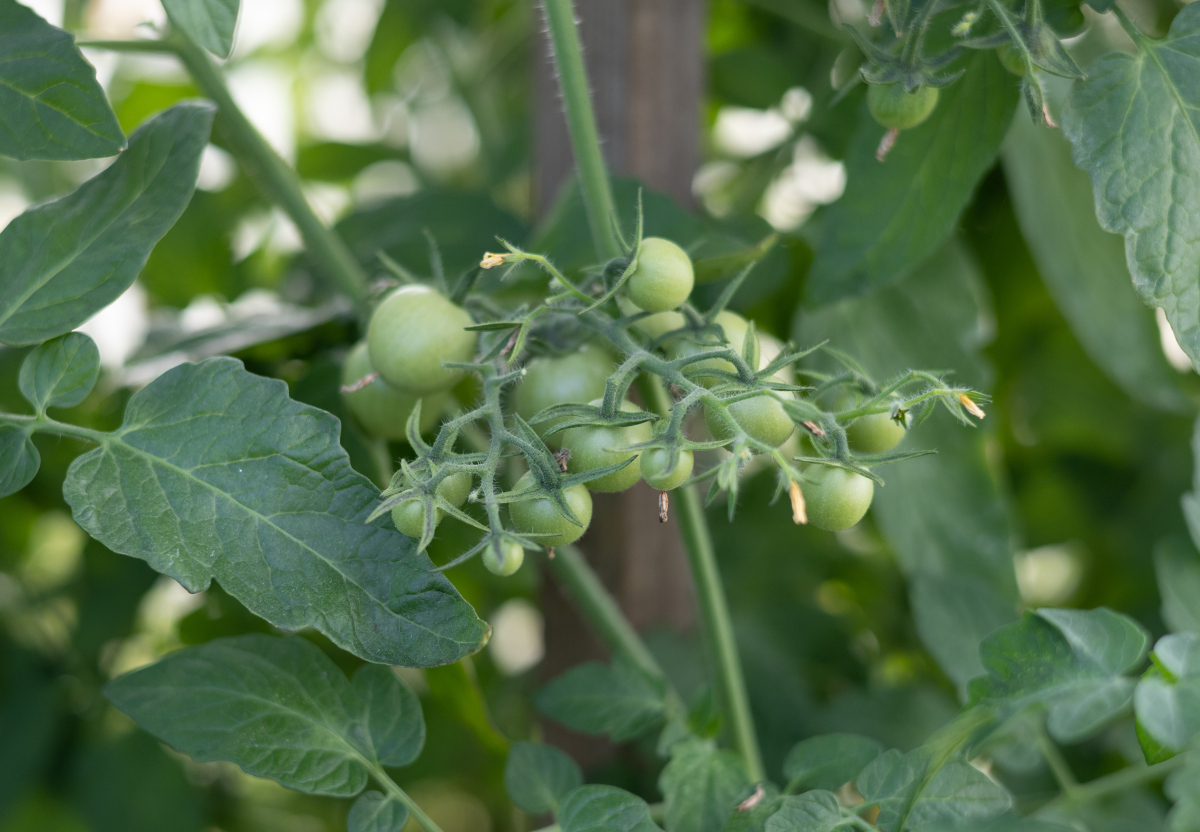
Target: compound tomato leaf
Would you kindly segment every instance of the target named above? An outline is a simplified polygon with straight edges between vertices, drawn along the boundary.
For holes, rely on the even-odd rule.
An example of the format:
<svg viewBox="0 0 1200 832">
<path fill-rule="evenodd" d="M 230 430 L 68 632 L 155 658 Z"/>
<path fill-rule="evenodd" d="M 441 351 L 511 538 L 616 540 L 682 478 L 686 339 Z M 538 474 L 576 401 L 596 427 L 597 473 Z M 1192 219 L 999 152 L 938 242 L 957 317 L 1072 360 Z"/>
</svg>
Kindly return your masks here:
<svg viewBox="0 0 1200 832">
<path fill-rule="evenodd" d="M 1154 557 L 1157 580 L 1162 601 L 1162 616 L 1169 629 L 1175 632 L 1190 632 L 1200 634 L 1200 557 L 1193 546 L 1183 537 L 1173 537 L 1164 541 L 1156 548 Z M 1190 498 L 1185 495 L 1185 506 Z"/>
<path fill-rule="evenodd" d="M 341 647 L 369 661 L 402 666 L 431 666 L 453 662 L 481 647 L 487 629 L 446 578 L 398 532 L 365 522 L 380 497 L 376 487 L 352 469 L 339 440 L 340 425 L 334 416 L 288 398 L 285 383 L 252 375 L 234 358 L 214 358 L 198 364 L 184 364 L 164 374 L 130 399 L 123 426 L 70 466 L 63 489 L 78 524 L 113 551 L 139 558 L 196 593 L 215 580 L 251 611 L 284 630 L 314 627 Z"/>
<path fill-rule="evenodd" d="M 309 793 L 339 796 L 355 796 L 366 786 L 370 768 L 381 761 L 369 725 L 373 715 L 352 684 L 320 649 L 304 638 L 252 634 L 214 641 L 172 653 L 159 662 L 116 678 L 105 687 L 106 698 L 155 737 L 199 761 L 229 760 L 253 775 L 271 778 L 287 787 Z"/>
<path fill-rule="evenodd" d="M 991 167 L 1011 121 L 1018 98 L 1018 86 L 989 50 L 971 57 L 963 77 L 944 89 L 935 112 L 919 127 L 903 132 L 882 165 L 874 156 L 885 130 L 863 110 L 846 158 L 847 184 L 845 192 L 824 216 L 816 257 L 807 279 L 807 302 L 820 305 L 897 280 L 936 252 L 952 233 L 980 178 Z"/>
<path fill-rule="evenodd" d="M 667 832 L 719 832 L 737 806 L 738 798 L 750 783 L 741 758 L 732 751 L 717 748 L 711 740 L 690 739 L 674 745 L 670 760 L 660 775 L 659 788 L 664 797 L 664 824 Z"/>
<path fill-rule="evenodd" d="M 571 757 L 556 747 L 539 743 L 519 742 L 512 746 L 505 764 L 504 779 L 506 790 L 515 805 L 532 814 L 539 814 L 555 810 L 567 794 L 582 785 L 583 779 L 580 769 Z"/>
<path fill-rule="evenodd" d="M 937 768 L 932 765 L 933 757 L 929 749 L 923 747 L 904 754 L 893 749 L 877 757 L 857 778 L 856 788 L 866 801 L 879 804 L 880 813 L 876 823 L 885 832 L 914 832 L 938 823 L 965 821 L 979 821 L 999 815 L 1011 806 L 1011 798 L 1003 788 L 962 759 L 952 759 Z"/>
<path fill-rule="evenodd" d="M 557 819 L 561 832 L 662 832 L 651 819 L 649 807 L 644 800 L 619 788 L 601 785 L 587 785 L 575 789 L 565 797 L 559 809 Z"/>
<path fill-rule="evenodd" d="M 199 45 L 221 58 L 227 58 L 231 53 L 241 0 L 162 0 L 171 23 Z"/>
<path fill-rule="evenodd" d="M 129 146 L 112 165 L 65 197 L 28 209 L 0 232 L 0 344 L 36 344 L 74 329 L 125 291 L 145 264 L 153 248 L 184 211 L 195 189 L 201 155 L 208 142 L 215 110 L 209 103 L 190 102 L 178 105 L 149 120 L 132 135 Z"/>
<path fill-rule="evenodd" d="M 399 832 L 408 820 L 408 808 L 397 799 L 389 797 L 377 791 L 365 791 L 353 804 L 347 816 L 347 832 Z"/>
<path fill-rule="evenodd" d="M 49 406 L 70 407 L 81 403 L 93 389 L 99 375 L 100 359 L 98 348 L 92 339 L 85 334 L 73 332 L 40 345 L 27 356 L 22 365 L 19 376 L 19 387 L 26 399 L 41 413 Z"/>
<path fill-rule="evenodd" d="M 1103 229 L 1096 219 L 1091 184 L 1087 175 L 1071 163 L 1071 146 L 1058 131 L 1035 125 L 1024 110 L 1017 115 L 1003 150 L 1003 165 L 1017 220 L 1045 285 L 1090 358 L 1107 375 L 1135 399 L 1167 411 L 1182 411 L 1188 407 L 1176 372 L 1165 359 L 1153 313 L 1144 306 L 1130 286 L 1129 271 L 1124 262 L 1124 239 Z"/>
<path fill-rule="evenodd" d="M 800 742 L 789 751 L 784 763 L 784 774 L 792 784 L 800 788 L 834 790 L 854 780 L 864 768 L 883 751 L 881 744 L 874 739 L 856 734 L 832 733 L 809 738 Z"/>
<path fill-rule="evenodd" d="M 1047 729 L 1058 741 L 1075 742 L 1092 734 L 1130 704 L 1135 681 L 1124 675 L 1142 660 L 1148 646 L 1148 635 L 1136 621 L 1106 608 L 1085 611 L 1048 609 L 1025 613 L 1021 619 L 994 632 L 984 640 L 979 651 L 986 674 L 970 682 L 970 704 L 989 706 L 1002 721 L 1030 707 L 1042 707 L 1048 712 Z"/>
<path fill-rule="evenodd" d="M 661 724 L 666 716 L 665 692 L 662 685 L 647 677 L 636 668 L 618 658 L 611 666 L 593 662 L 581 664 L 551 682 L 540 690 L 534 699 L 537 707 L 550 717 L 578 731 L 599 734 L 607 733 L 617 742 L 638 738 Z"/>
<path fill-rule="evenodd" d="M 846 819 L 842 815 L 836 796 L 828 791 L 812 791 L 802 795 L 786 797 L 782 802 L 779 809 L 766 821 L 765 828 L 766 832 L 831 832 L 837 827 L 844 824 Z"/>
<path fill-rule="evenodd" d="M 13 0 L 0 0 L 0 154 L 20 159 L 73 160 L 106 157 L 119 153 L 125 146 L 125 137 L 96 77 L 95 70 L 77 49 L 70 34 L 49 24 L 28 7 Z"/>
<path fill-rule="evenodd" d="M 19 491 L 31 482 L 40 468 L 40 455 L 31 438 L 31 431 L 15 425 L 0 425 L 0 497 L 4 497 Z"/>
<path fill-rule="evenodd" d="M 1158 641 L 1153 652 L 1154 665 L 1146 672 L 1138 683 L 1134 696 L 1134 705 L 1139 734 L 1148 736 L 1154 743 L 1154 747 L 1165 751 L 1167 757 L 1179 752 L 1200 734 L 1200 636 L 1191 632 L 1167 635 Z"/>
<path fill-rule="evenodd" d="M 1200 92 L 1194 80 L 1200 68 L 1200 7 L 1185 7 L 1174 19 L 1165 39 L 1138 38 L 1138 54 L 1113 51 L 1089 65 L 1087 79 L 1074 83 L 1063 114 L 1063 131 L 1073 146 L 1074 163 L 1088 172 L 1093 183 L 1095 212 L 1103 228 L 1124 236 L 1126 259 L 1135 287 L 1145 304 L 1163 308 L 1183 350 L 1200 367 L 1200 114 Z"/>
</svg>

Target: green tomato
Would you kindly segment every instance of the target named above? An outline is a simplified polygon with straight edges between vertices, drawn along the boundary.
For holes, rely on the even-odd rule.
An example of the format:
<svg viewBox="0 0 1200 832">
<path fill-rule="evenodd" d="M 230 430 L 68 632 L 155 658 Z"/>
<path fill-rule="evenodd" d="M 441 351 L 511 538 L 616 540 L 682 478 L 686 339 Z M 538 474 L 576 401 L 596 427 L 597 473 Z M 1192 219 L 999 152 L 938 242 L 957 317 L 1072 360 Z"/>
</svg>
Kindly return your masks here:
<svg viewBox="0 0 1200 832">
<path fill-rule="evenodd" d="M 1025 77 L 1027 70 L 1022 53 L 1011 44 L 1004 44 L 996 51 L 1002 66 L 1011 73 L 1019 77 Z"/>
<path fill-rule="evenodd" d="M 568 470 L 572 473 L 584 473 L 623 462 L 632 456 L 634 461 L 622 469 L 587 483 L 588 491 L 607 493 L 623 491 L 635 484 L 641 476 L 638 454 L 622 450 L 632 445 L 648 441 L 652 435 L 650 423 L 641 423 L 636 425 L 624 427 L 584 426 L 569 429 L 562 433 L 562 447 L 570 452 L 567 461 Z M 626 400 L 619 408 L 624 412 L 633 412 L 639 409 Z M 589 403 L 598 407 L 603 400 L 597 399 Z"/>
<path fill-rule="evenodd" d="M 879 413 L 860 417 L 846 426 L 847 439 L 852 450 L 866 454 L 875 454 L 884 453 L 891 450 L 903 440 L 907 432 L 905 427 L 891 418 L 890 413 Z M 835 409 L 844 410 L 855 407 L 860 398 L 846 390 L 835 400 Z"/>
<path fill-rule="evenodd" d="M 721 311 L 713 321 L 721 328 L 729 347 L 742 355 L 749 324 L 741 315 L 727 311 Z M 736 373 L 736 367 L 732 362 L 715 358 L 689 364 L 686 371 L 697 383 L 706 386 L 711 386 L 723 380 L 716 376 L 704 375 L 703 370 L 718 370 L 732 373 Z M 668 346 L 668 357 L 675 359 L 717 349 L 715 344 L 702 345 L 686 340 L 675 340 Z"/>
<path fill-rule="evenodd" d="M 859 522 L 865 515 L 872 501 L 874 485 L 873 481 L 856 473 L 832 466 L 819 465 L 810 467 L 805 482 L 802 487 L 809 523 L 818 528 L 829 531 L 837 531 L 849 528 Z"/>
<path fill-rule="evenodd" d="M 509 509 L 514 528 L 520 533 L 533 535 L 554 535 L 556 536 L 540 538 L 544 544 L 551 547 L 573 543 L 583 535 L 591 521 L 593 508 L 592 497 L 584 485 L 576 485 L 564 490 L 566 503 L 583 525 L 577 526 L 562 514 L 554 502 L 544 495 L 510 504 Z M 513 489 L 518 491 L 533 487 L 536 481 L 532 473 L 528 472 L 519 479 Z"/>
<path fill-rule="evenodd" d="M 585 346 L 575 353 L 557 358 L 543 357 L 532 360 L 526 367 L 526 374 L 517 387 L 515 406 L 517 414 L 528 420 L 541 411 L 556 404 L 575 403 L 583 404 L 604 395 L 607 380 L 614 370 L 613 364 L 603 350 L 594 346 Z M 559 420 L 535 425 L 535 430 L 543 437 Z M 546 442 L 556 445 L 561 438 L 560 434 L 552 434 Z"/>
<path fill-rule="evenodd" d="M 771 447 L 778 447 L 788 440 L 795 429 L 795 425 L 780 402 L 771 395 L 765 394 L 729 404 L 728 409 L 731 416 L 748 435 L 758 441 Z M 725 424 L 712 410 L 705 408 L 705 419 L 710 431 L 716 439 L 725 440 L 732 438 L 732 434 Z"/>
<path fill-rule="evenodd" d="M 656 339 L 670 332 L 678 330 L 684 327 L 687 321 L 683 313 L 671 310 L 652 314 L 640 319 L 634 323 L 634 327 L 643 332 L 652 339 Z M 643 310 L 635 309 L 625 312 L 631 315 Z"/>
<path fill-rule="evenodd" d="M 673 467 L 671 463 L 671 453 L 668 449 L 654 448 L 643 453 L 640 461 L 641 473 L 648 485 L 659 491 L 671 491 L 683 484 L 691 477 L 694 466 L 694 454 L 690 451 L 681 449 Z"/>
<path fill-rule="evenodd" d="M 903 130 L 913 128 L 924 122 L 935 109 L 939 96 L 939 90 L 934 87 L 921 86 L 909 93 L 901 82 L 871 85 L 868 91 L 868 109 L 879 124 L 890 129 Z"/>
<path fill-rule="evenodd" d="M 418 399 L 390 385 L 380 377 L 369 384 L 343 396 L 351 413 L 369 434 L 386 439 L 401 441 L 406 439 L 405 431 L 408 419 Z M 357 344 L 347 356 L 342 369 L 342 385 L 347 387 L 375 372 L 370 362 L 366 341 Z M 427 434 L 437 426 L 449 396 L 443 393 L 422 397 L 420 431 Z"/>
<path fill-rule="evenodd" d="M 424 533 L 425 517 L 425 507 L 420 499 L 410 499 L 400 503 L 392 509 L 392 518 L 395 526 L 403 534 L 415 540 L 419 540 Z M 442 509 L 435 509 L 434 527 L 436 527 L 441 521 L 443 514 Z"/>
<path fill-rule="evenodd" d="M 475 356 L 477 333 L 464 329 L 474 323 L 468 313 L 429 287 L 410 285 L 394 291 L 381 302 L 373 314 L 368 327 L 367 338 L 371 363 L 385 381 L 404 391 L 418 395 L 449 389 L 463 376 L 461 371 L 443 367 L 442 362 L 470 362 Z"/>
<path fill-rule="evenodd" d="M 498 576 L 505 577 L 510 576 L 521 568 L 525 556 L 523 547 L 514 541 L 508 540 L 503 540 L 498 543 L 487 547 L 482 556 L 483 562 L 488 571 Z"/>
<path fill-rule="evenodd" d="M 459 471 L 445 477 L 438 486 L 437 494 L 456 507 L 460 507 L 466 502 L 474 483 L 472 475 L 465 471 Z"/>
<path fill-rule="evenodd" d="M 691 260 L 685 251 L 675 243 L 662 238 L 651 237 L 643 239 L 636 255 L 636 266 L 625 285 L 630 297 L 637 306 L 646 311 L 658 313 L 676 309 L 690 296 L 694 283 L 694 274 Z"/>
</svg>

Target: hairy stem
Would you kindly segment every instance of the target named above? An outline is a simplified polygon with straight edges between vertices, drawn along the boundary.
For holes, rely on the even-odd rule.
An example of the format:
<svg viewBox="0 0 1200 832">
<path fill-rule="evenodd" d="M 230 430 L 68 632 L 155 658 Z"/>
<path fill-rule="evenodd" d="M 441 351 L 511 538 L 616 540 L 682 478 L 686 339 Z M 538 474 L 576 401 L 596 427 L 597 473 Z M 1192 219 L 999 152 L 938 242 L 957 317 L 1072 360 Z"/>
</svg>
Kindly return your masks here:
<svg viewBox="0 0 1200 832">
<path fill-rule="evenodd" d="M 1187 761 L 1188 754 L 1180 754 L 1163 762 L 1151 766 L 1129 767 L 1080 785 L 1072 790 L 1061 795 L 1042 807 L 1037 814 L 1041 814 L 1052 808 L 1058 808 L 1090 802 L 1141 784 L 1162 779 Z"/>
<path fill-rule="evenodd" d="M 602 153 L 578 29 L 571 0 L 543 0 L 543 4 L 574 154 L 579 173 L 579 179 L 596 253 L 601 260 L 606 261 L 619 257 L 622 253 L 616 230 L 616 218 L 611 187 Z"/>
<path fill-rule="evenodd" d="M 370 764 L 372 774 L 390 795 L 405 805 L 412 816 L 427 832 L 442 832 L 438 824 L 429 817 L 405 791 L 392 780 L 379 764 Z"/>
<path fill-rule="evenodd" d="M 733 743 L 743 758 L 750 778 L 755 781 L 765 780 L 766 776 L 750 710 L 748 695 L 728 606 L 716 561 L 714 548 L 699 493 L 693 484 L 676 490 L 674 503 L 685 544 L 685 548 L 697 593 L 697 602 L 711 658 L 715 666 L 716 684 L 725 719 L 733 738 Z M 640 386 L 650 408 L 664 414 L 670 411 L 670 401 L 659 380 L 644 377 L 647 382 Z"/>
<path fill-rule="evenodd" d="M 344 242 L 316 215 L 303 193 L 299 178 L 252 125 L 235 102 L 219 69 L 208 54 L 175 28 L 166 41 L 185 66 L 205 95 L 216 103 L 222 117 L 227 140 L 243 167 L 269 199 L 283 209 L 297 226 L 307 248 L 335 289 L 353 300 L 362 312 L 366 312 L 367 277 Z"/>
</svg>

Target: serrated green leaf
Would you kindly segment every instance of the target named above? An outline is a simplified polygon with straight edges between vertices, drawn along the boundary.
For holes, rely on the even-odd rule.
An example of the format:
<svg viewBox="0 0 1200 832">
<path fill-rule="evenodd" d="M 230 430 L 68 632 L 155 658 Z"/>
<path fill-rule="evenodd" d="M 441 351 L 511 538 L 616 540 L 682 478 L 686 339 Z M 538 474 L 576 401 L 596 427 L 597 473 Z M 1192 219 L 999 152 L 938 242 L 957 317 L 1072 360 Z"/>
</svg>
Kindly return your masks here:
<svg viewBox="0 0 1200 832">
<path fill-rule="evenodd" d="M 453 587 L 407 539 L 395 531 L 365 523 L 380 493 L 352 468 L 339 442 L 340 425 L 332 415 L 289 399 L 285 383 L 251 375 L 233 358 L 216 358 L 171 369 L 129 400 L 123 427 L 71 465 L 63 489 L 78 524 L 112 550 L 141 559 L 196 593 L 215 581 L 253 612 L 285 630 L 313 626 L 341 647 L 369 661 L 402 666 L 429 666 L 450 663 L 481 647 L 487 629 Z"/>
<path fill-rule="evenodd" d="M 824 216 L 816 258 L 807 278 L 807 301 L 820 305 L 897 280 L 936 252 L 948 239 L 982 175 L 992 165 L 1012 118 L 1018 98 L 1018 85 L 989 50 L 972 55 L 962 78 L 942 90 L 937 108 L 925 123 L 901 134 L 882 165 L 874 156 L 885 130 L 863 110 L 846 159 L 847 185 L 845 193 Z"/>
<path fill-rule="evenodd" d="M 573 668 L 541 689 L 535 697 L 535 705 L 550 717 L 578 731 L 597 734 L 608 734 L 617 742 L 632 740 L 645 734 L 662 723 L 666 714 L 665 692 L 661 683 L 648 677 L 631 664 L 618 658 L 611 666 L 590 661 Z"/>
<path fill-rule="evenodd" d="M 962 699 L 966 698 L 968 682 L 985 671 L 979 656 L 979 647 L 984 638 L 1002 626 L 1015 620 L 1017 616 L 1014 605 L 986 582 L 974 576 L 918 574 L 910 583 L 911 607 L 917 631 L 922 641 L 942 669 L 958 688 Z"/>
<path fill-rule="evenodd" d="M 504 776 L 506 790 L 513 803 L 525 811 L 535 815 L 555 810 L 566 795 L 582 784 L 583 778 L 579 767 L 569 755 L 555 747 L 539 743 L 521 742 L 513 745 L 506 762 Z"/>
<path fill-rule="evenodd" d="M 577 788 L 565 797 L 559 810 L 557 819 L 561 832 L 660 832 L 659 827 L 653 823 L 648 806 L 645 801 L 623 790 L 611 786 L 590 785 Z"/>
<path fill-rule="evenodd" d="M 318 647 L 302 638 L 250 634 L 176 651 L 153 665 L 116 678 L 104 688 L 107 698 L 148 732 L 199 761 L 227 760 L 256 776 L 269 777 L 287 787 L 314 794 L 354 796 L 365 788 L 371 768 L 384 763 L 373 724 L 377 718 L 376 707 L 364 701 L 359 691 L 380 682 L 359 683 L 361 673 L 388 672 L 395 713 L 386 715 L 385 722 L 395 725 L 422 721 L 420 711 L 410 709 L 415 698 L 389 670 L 368 665 L 358 671 L 353 684 Z"/>
<path fill-rule="evenodd" d="M 1166 540 L 1156 548 L 1154 558 L 1156 575 L 1161 598 L 1163 620 L 1172 631 L 1200 633 L 1200 559 L 1194 547 L 1183 538 Z"/>
<path fill-rule="evenodd" d="M 664 824 L 667 832 L 719 832 L 736 807 L 739 796 L 750 783 L 741 758 L 731 751 L 716 748 L 710 740 L 691 739 L 673 746 L 671 758 L 659 777 L 659 789 L 664 797 Z"/>
<path fill-rule="evenodd" d="M 801 795 L 788 797 L 783 800 L 780 807 L 766 823 L 766 832 L 830 832 L 844 821 L 835 795 L 828 791 L 814 791 Z"/>
<path fill-rule="evenodd" d="M 215 108 L 209 103 L 181 103 L 148 121 L 131 136 L 129 147 L 112 165 L 65 197 L 28 209 L 0 232 L 0 344 L 34 344 L 63 334 L 78 326 L 125 291 L 143 267 L 155 245 L 172 226 L 188 204 L 195 187 L 201 155 L 209 140 Z"/>
<path fill-rule="evenodd" d="M 740 805 L 738 810 L 732 813 L 722 828 L 721 832 L 766 832 L 766 825 L 769 820 L 782 804 L 783 798 L 778 787 L 769 782 L 756 784 L 756 790 L 760 785 L 763 790 L 763 795 L 750 809 L 742 809 Z"/>
<path fill-rule="evenodd" d="M 1063 115 L 1063 131 L 1073 146 L 1073 159 L 1092 179 L 1097 217 L 1105 229 L 1125 236 L 1126 258 L 1135 288 L 1146 304 L 1163 308 L 1183 350 L 1197 363 L 1200 358 L 1200 121 L 1200 91 L 1194 81 L 1200 64 L 1200 8 L 1184 7 L 1174 19 L 1165 40 L 1139 38 L 1137 55 L 1113 50 L 1089 66 L 1087 79 L 1074 84 Z"/>
<path fill-rule="evenodd" d="M 98 348 L 89 336 L 74 332 L 44 343 L 29 353 L 22 365 L 19 376 L 19 386 L 23 396 L 42 414 L 48 406 L 70 407 L 81 403 L 92 390 L 99 376 L 100 358 Z"/>
<path fill-rule="evenodd" d="M 1192 633 L 1179 633 L 1166 636 L 1159 640 L 1154 649 L 1155 664 L 1138 683 L 1134 697 L 1134 706 L 1139 730 L 1143 731 L 1163 749 L 1176 753 L 1183 750 L 1200 732 L 1200 635 Z"/>
<path fill-rule="evenodd" d="M 172 24 L 200 46 L 222 58 L 228 57 L 231 52 L 241 0 L 163 0 L 163 5 Z"/>
<path fill-rule="evenodd" d="M 985 704 L 993 708 L 1001 720 L 1034 706 L 1048 710 L 1047 729 L 1059 741 L 1072 742 L 1088 736 L 1129 705 L 1135 681 L 1123 675 L 1141 661 L 1148 645 L 1148 634 L 1132 619 L 1102 607 L 1095 610 L 1042 610 L 1026 613 L 1018 622 L 1005 626 L 985 639 L 981 647 L 981 660 L 988 674 L 970 682 L 970 704 Z"/>
<path fill-rule="evenodd" d="M 407 822 L 409 813 L 407 807 L 400 801 L 376 791 L 366 791 L 358 797 L 347 816 L 347 832 L 399 832 Z"/>
<path fill-rule="evenodd" d="M 834 790 L 854 780 L 863 769 L 883 751 L 882 745 L 874 739 L 856 734 L 832 733 L 809 738 L 795 745 L 789 752 L 784 763 L 784 775 L 796 786 L 807 789 Z"/>
<path fill-rule="evenodd" d="M 20 159 L 73 160 L 113 156 L 125 147 L 125 138 L 91 66 L 78 51 L 70 34 L 49 24 L 28 7 L 13 0 L 0 0 L 0 154 Z"/>
<path fill-rule="evenodd" d="M 19 491 L 31 482 L 40 468 L 40 454 L 31 439 L 30 430 L 12 425 L 0 425 L 0 497 L 4 497 Z"/>
<path fill-rule="evenodd" d="M 1153 315 L 1132 290 L 1121 237 L 1104 230 L 1096 220 L 1091 184 L 1086 174 L 1072 164 L 1070 145 L 1059 132 L 1035 125 L 1026 112 L 1017 114 L 1003 149 L 1003 165 L 1016 216 L 1045 285 L 1090 358 L 1117 384 L 1134 398 L 1164 410 L 1179 411 L 1189 406 L 1179 386 L 1179 374 L 1168 364 L 1162 352 L 1158 330 Z"/>
<path fill-rule="evenodd" d="M 931 756 L 924 747 L 905 754 L 893 749 L 877 757 L 857 778 L 856 788 L 866 801 L 878 804 L 880 811 L 877 824 L 885 832 L 914 832 L 932 824 L 965 820 L 981 820 L 1001 814 L 1009 808 L 1011 799 L 1005 790 L 964 760 L 952 759 L 936 769 L 931 766 Z"/>
</svg>

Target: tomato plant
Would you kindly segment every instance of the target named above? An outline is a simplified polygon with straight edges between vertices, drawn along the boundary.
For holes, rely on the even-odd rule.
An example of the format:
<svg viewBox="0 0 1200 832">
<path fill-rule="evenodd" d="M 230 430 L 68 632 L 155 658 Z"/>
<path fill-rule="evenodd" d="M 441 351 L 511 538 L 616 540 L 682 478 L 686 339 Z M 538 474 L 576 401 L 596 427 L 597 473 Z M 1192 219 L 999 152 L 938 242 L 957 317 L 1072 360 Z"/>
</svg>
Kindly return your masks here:
<svg viewBox="0 0 1200 832">
<path fill-rule="evenodd" d="M 608 171 L 572 0 L 500 1 L 287 3 L 163 0 L 159 24 L 109 40 L 76 40 L 69 30 L 113 32 L 110 3 L 0 3 L 0 617 L 0 829 L 170 830 L 304 828 L 373 832 L 543 829 L 572 832 L 1197 830 L 1200 826 L 1200 508 L 1186 446 L 1198 447 L 1197 196 L 1200 12 L 1190 4 L 1026 1 L 836 3 L 837 9 L 714 0 L 707 39 L 708 162 L 678 195 L 698 211 Z M 534 218 L 526 144 L 528 65 L 557 82 L 576 170 L 557 200 Z M 697 626 L 644 637 L 648 617 L 626 615 L 631 594 L 673 606 L 646 578 L 678 548 Z M 629 129 L 609 155 L 646 152 L 648 99 L 646 4 L 638 9 Z M 305 116 L 297 145 L 266 117 L 302 98 Z M 608 655 L 594 662 L 561 608 L 568 601 Z M 525 59 L 543 23 L 554 69 Z M 140 302 L 153 307 L 140 321 L 102 322 Z M 612 570 L 614 546 L 646 560 Z"/>
</svg>

